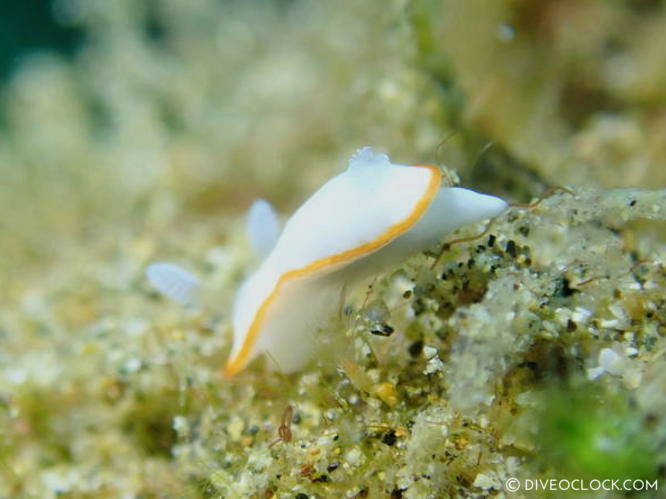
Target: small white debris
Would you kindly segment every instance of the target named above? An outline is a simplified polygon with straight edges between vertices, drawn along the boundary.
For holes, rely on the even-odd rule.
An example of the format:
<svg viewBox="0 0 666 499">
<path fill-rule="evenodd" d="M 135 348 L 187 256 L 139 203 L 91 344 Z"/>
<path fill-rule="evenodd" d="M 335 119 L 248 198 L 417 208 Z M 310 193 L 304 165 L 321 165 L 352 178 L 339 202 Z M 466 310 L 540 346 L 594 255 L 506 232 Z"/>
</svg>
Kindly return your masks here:
<svg viewBox="0 0 666 499">
<path fill-rule="evenodd" d="M 438 357 L 434 357 L 428 361 L 426 367 L 423 372 L 425 374 L 433 374 L 437 372 L 443 371 L 444 367 L 444 363 Z"/>
<path fill-rule="evenodd" d="M 69 492 L 81 483 L 81 478 L 77 472 L 73 470 L 57 469 L 52 470 L 48 470 L 42 473 L 41 478 L 42 483 L 46 489 L 53 493 L 54 496 L 65 494 Z"/>
<path fill-rule="evenodd" d="M 633 347 L 626 347 L 624 352 L 627 357 L 633 357 L 637 355 L 638 355 L 639 351 L 637 348 Z"/>
<path fill-rule="evenodd" d="M 132 373 L 137 372 L 141 369 L 142 365 L 142 361 L 138 358 L 130 358 L 124 362 L 122 368 L 127 373 Z"/>
<path fill-rule="evenodd" d="M 223 268 L 231 265 L 232 258 L 231 252 L 227 248 L 220 246 L 214 246 L 207 251 L 205 257 L 205 261 L 213 266 L 219 268 Z"/>
<path fill-rule="evenodd" d="M 149 323 L 146 321 L 136 319 L 138 320 L 130 320 L 125 323 L 123 328 L 126 333 L 130 336 L 137 337 L 142 336 L 145 332 L 149 330 Z"/>
<path fill-rule="evenodd" d="M 620 325 L 620 321 L 617 319 L 603 319 L 599 321 L 600 327 L 605 328 L 611 329 L 614 328 L 618 328 Z"/>
<path fill-rule="evenodd" d="M 599 378 L 603 375 L 604 371 L 605 370 L 601 367 L 596 367 L 592 368 L 587 369 L 587 376 L 589 380 L 595 380 Z"/>
<path fill-rule="evenodd" d="M 227 427 L 227 431 L 232 441 L 236 441 L 240 440 L 243 431 L 245 427 L 244 421 L 238 417 L 234 417 Z"/>
<path fill-rule="evenodd" d="M 621 375 L 626 366 L 626 359 L 610 348 L 603 348 L 599 353 L 598 360 L 599 366 L 594 368 L 588 369 L 587 373 L 588 379 L 595 380 L 602 376 L 606 372 L 612 375 Z"/>
<path fill-rule="evenodd" d="M 431 359 L 435 357 L 438 353 L 438 349 L 434 347 L 427 345 L 423 347 L 423 353 L 426 359 Z"/>
<path fill-rule="evenodd" d="M 177 434 L 181 437 L 189 435 L 190 430 L 188 421 L 186 417 L 182 416 L 175 416 L 173 419 L 172 427 Z"/>
<path fill-rule="evenodd" d="M 613 350 L 609 348 L 605 348 L 600 351 L 598 360 L 601 367 L 607 372 L 611 374 L 616 375 L 620 374 L 622 370 L 622 357 L 617 353 Z"/>
<path fill-rule="evenodd" d="M 21 384 L 25 382 L 28 378 L 28 374 L 26 370 L 19 368 L 9 368 L 4 373 L 7 379 L 14 384 Z"/>
<path fill-rule="evenodd" d="M 572 313 L 570 309 L 566 308 L 557 308 L 555 311 L 555 316 L 560 324 L 565 325 L 566 325 L 568 321 L 572 318 Z"/>
<path fill-rule="evenodd" d="M 495 478 L 485 474 L 478 473 L 473 484 L 474 487 L 477 487 L 485 490 L 494 489 L 501 490 L 501 483 Z"/>
<path fill-rule="evenodd" d="M 591 311 L 582 307 L 576 307 L 571 315 L 571 319 L 576 323 L 580 325 L 584 324 L 591 315 L 593 315 Z"/>
<path fill-rule="evenodd" d="M 350 465 L 354 466 L 358 466 L 361 462 L 362 454 L 358 447 L 354 447 L 346 453 L 345 458 L 346 462 Z"/>
<path fill-rule="evenodd" d="M 628 369 L 623 375 L 623 380 L 625 387 L 631 390 L 637 389 L 641 382 L 642 378 L 642 374 L 640 369 L 633 368 L 635 369 Z"/>
<path fill-rule="evenodd" d="M 516 36 L 515 28 L 507 23 L 503 23 L 498 26 L 497 32 L 497 37 L 501 42 L 508 43 L 512 42 Z"/>
</svg>

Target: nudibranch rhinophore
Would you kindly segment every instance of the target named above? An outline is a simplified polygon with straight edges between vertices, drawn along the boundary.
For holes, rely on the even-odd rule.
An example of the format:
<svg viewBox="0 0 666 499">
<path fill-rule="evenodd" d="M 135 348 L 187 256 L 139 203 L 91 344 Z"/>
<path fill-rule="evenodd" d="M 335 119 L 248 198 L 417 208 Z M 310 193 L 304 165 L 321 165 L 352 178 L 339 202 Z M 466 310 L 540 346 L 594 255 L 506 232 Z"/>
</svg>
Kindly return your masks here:
<svg viewBox="0 0 666 499">
<path fill-rule="evenodd" d="M 285 373 L 300 369 L 310 358 L 315 349 L 313 333 L 322 322 L 336 310 L 341 286 L 386 270 L 413 254 L 434 246 L 446 234 L 466 224 L 497 216 L 507 208 L 507 203 L 500 198 L 457 187 L 442 186 L 442 172 L 437 166 L 392 164 L 387 155 L 374 153 L 372 148 L 364 147 L 351 158 L 347 169 L 328 181 L 293 214 L 257 271 L 242 284 L 236 296 L 232 319 L 234 331 L 233 349 L 223 372 L 230 377 L 241 370 L 259 353 L 267 353 Z"/>
</svg>

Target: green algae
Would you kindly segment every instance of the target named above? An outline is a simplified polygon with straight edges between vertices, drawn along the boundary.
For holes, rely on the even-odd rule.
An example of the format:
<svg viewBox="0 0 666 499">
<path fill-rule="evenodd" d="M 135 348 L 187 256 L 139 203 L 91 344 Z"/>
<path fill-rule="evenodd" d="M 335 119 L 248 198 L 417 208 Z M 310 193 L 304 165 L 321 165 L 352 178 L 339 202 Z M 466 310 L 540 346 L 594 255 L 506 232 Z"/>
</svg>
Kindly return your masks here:
<svg viewBox="0 0 666 499">
<path fill-rule="evenodd" d="M 166 496 L 171 497 L 436 497 L 502 494 L 507 477 L 655 477 L 664 471 L 664 375 L 666 191 L 643 188 L 663 184 L 662 66 L 650 55 L 662 46 L 663 8 L 638 9 L 637 2 L 566 2 L 559 12 L 554 3 L 500 2 L 488 9 L 477 2 L 266 3 L 164 2 L 72 3 L 71 21 L 83 24 L 91 37 L 75 62 L 41 54 L 26 62 L 3 93 L 3 111 L 7 124 L 0 137 L 2 275 L 0 333 L 0 497 Z M 569 185 L 531 208 L 511 207 L 479 239 L 429 250 L 361 289 L 349 290 L 338 314 L 315 333 L 322 354 L 303 372 L 283 376 L 268 359 L 259 360 L 233 380 L 223 380 L 220 371 L 230 347 L 229 309 L 235 288 L 251 266 L 241 215 L 255 196 L 268 197 L 286 213 L 342 164 L 356 147 L 371 143 L 402 162 L 443 161 L 457 169 L 464 184 L 524 202 L 552 185 Z M 183 262 L 206 281 L 206 300 L 185 310 L 158 297 L 144 280 L 145 265 L 156 259 Z M 611 348 L 623 358 L 620 370 L 587 380 L 603 348 Z M 588 17 L 598 20 L 594 31 L 566 30 L 568 19 L 586 25 Z M 485 232 L 481 223 L 449 236 L 448 241 Z M 596 443 L 609 437 L 616 450 L 611 460 Z M 641 78 L 617 80 L 637 60 Z M 145 27 L 157 23 L 164 39 L 152 39 Z M 615 39 L 612 58 L 601 53 Z"/>
<path fill-rule="evenodd" d="M 590 479 L 599 478 L 610 478 L 621 479 L 628 476 L 652 480 L 658 475 L 655 468 L 657 441 L 650 436 L 650 418 L 632 405 L 626 393 L 613 393 L 594 386 L 578 385 L 559 392 L 546 393 L 547 399 L 543 402 L 540 429 L 541 441 L 540 445 L 542 465 L 552 469 L 564 476 L 584 476 Z"/>
</svg>

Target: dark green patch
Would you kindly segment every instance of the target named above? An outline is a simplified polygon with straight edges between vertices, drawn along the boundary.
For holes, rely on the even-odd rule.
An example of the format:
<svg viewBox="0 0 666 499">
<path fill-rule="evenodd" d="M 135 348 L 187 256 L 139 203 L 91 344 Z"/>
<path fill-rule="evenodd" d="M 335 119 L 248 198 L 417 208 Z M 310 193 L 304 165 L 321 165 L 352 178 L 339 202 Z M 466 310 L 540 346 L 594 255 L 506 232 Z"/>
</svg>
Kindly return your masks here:
<svg viewBox="0 0 666 499">
<path fill-rule="evenodd" d="M 540 413 L 538 440 L 539 450 L 537 454 L 543 466 L 553 469 L 564 477 L 613 478 L 651 479 L 657 476 L 659 465 L 656 456 L 656 449 L 661 443 L 647 424 L 627 392 L 610 393 L 595 384 L 577 383 L 569 387 L 553 389 L 546 391 Z"/>
</svg>

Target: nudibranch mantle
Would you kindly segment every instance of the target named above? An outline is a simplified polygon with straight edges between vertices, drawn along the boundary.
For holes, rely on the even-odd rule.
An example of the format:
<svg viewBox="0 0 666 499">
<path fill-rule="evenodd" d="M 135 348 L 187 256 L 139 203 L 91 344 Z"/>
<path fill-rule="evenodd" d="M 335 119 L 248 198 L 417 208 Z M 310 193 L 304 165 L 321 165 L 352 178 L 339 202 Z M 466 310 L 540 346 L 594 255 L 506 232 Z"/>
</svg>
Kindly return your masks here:
<svg viewBox="0 0 666 499">
<path fill-rule="evenodd" d="M 301 368 L 309 359 L 314 349 L 312 334 L 324 319 L 336 309 L 341 285 L 386 270 L 413 254 L 433 246 L 447 233 L 465 224 L 493 217 L 505 210 L 508 204 L 499 198 L 456 187 L 442 187 L 442 173 L 438 167 L 426 165 L 411 166 L 391 163 L 387 155 L 373 153 L 373 148 L 365 147 L 352 157 L 346 170 L 329 180 L 302 205 L 287 222 L 275 246 L 255 273 L 242 284 L 236 296 L 233 313 L 234 341 L 232 351 L 224 371 L 229 377 L 242 369 L 259 353 L 268 353 L 282 371 L 289 372 Z"/>
</svg>

